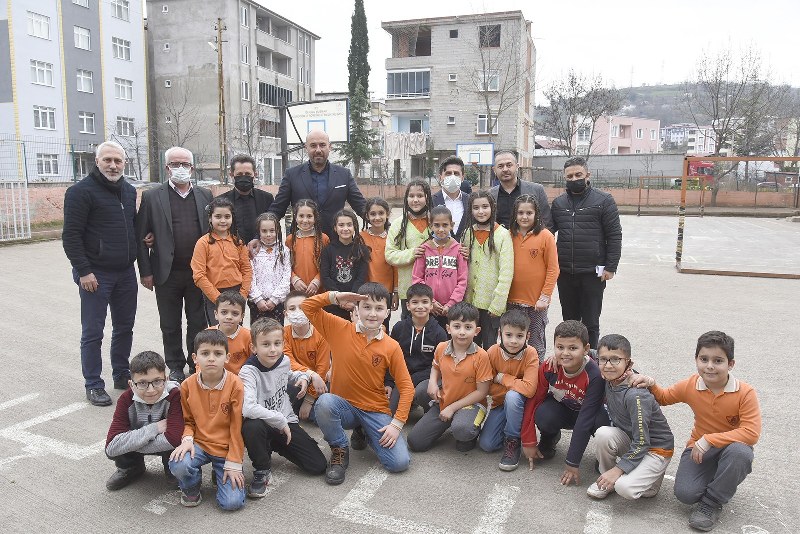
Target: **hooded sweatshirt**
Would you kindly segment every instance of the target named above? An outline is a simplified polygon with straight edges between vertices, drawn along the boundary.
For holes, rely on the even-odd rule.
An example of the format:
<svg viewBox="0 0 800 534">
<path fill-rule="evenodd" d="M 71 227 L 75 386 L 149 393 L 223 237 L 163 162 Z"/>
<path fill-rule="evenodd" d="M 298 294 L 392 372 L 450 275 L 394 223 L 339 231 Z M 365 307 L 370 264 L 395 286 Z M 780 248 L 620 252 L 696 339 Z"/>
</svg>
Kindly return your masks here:
<svg viewBox="0 0 800 534">
<path fill-rule="evenodd" d="M 287 391 L 289 381 L 295 382 L 301 378 L 308 380 L 308 375 L 300 371 L 292 371 L 290 359 L 286 355 L 282 355 L 273 366 L 266 367 L 259 361 L 257 356 L 253 355 L 245 363 L 238 373 L 244 385 L 243 417 L 250 419 L 262 419 L 271 427 L 277 430 L 283 429 L 290 423 L 298 423 L 299 421 L 293 410 Z"/>
</svg>

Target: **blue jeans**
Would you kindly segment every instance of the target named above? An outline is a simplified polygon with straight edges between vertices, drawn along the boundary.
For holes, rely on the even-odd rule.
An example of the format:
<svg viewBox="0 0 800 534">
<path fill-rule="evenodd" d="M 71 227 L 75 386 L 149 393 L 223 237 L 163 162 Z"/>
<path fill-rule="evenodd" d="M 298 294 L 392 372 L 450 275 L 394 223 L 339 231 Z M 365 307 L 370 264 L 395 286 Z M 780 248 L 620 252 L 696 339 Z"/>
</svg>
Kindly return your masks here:
<svg viewBox="0 0 800 534">
<path fill-rule="evenodd" d="M 80 287 L 78 273 L 73 268 L 73 279 L 78 286 L 81 303 L 81 319 L 82 331 L 80 345 L 81 362 L 86 389 L 97 389 L 106 387 L 102 377 L 102 356 L 101 351 L 107 312 L 110 307 L 112 320 L 112 334 L 110 352 L 113 379 L 126 379 L 129 375 L 129 362 L 137 304 L 138 284 L 134 267 L 131 266 L 121 271 L 94 271 L 98 284 L 96 292 L 89 292 Z"/>
<path fill-rule="evenodd" d="M 210 463 L 217 479 L 217 490 L 216 497 L 218 505 L 225 510 L 237 510 L 244 506 L 246 492 L 244 488 L 235 489 L 229 479 L 223 484 L 225 458 L 209 455 L 195 443 L 194 448 L 195 457 L 191 457 L 190 453 L 186 453 L 181 461 L 169 461 L 169 468 L 172 474 L 177 478 L 179 486 L 183 491 L 198 489 L 201 484 L 202 474 L 201 466 Z"/>
<path fill-rule="evenodd" d="M 360 425 L 365 432 L 368 442 L 377 455 L 380 462 L 389 472 L 401 472 L 408 468 L 410 461 L 410 457 L 405 439 L 401 432 L 393 448 L 387 448 L 380 445 L 379 441 L 382 434 L 377 430 L 391 423 L 392 417 L 385 413 L 364 411 L 356 408 L 343 398 L 331 393 L 326 393 L 319 396 L 314 406 L 314 412 L 317 424 L 324 436 L 330 447 L 349 447 L 349 440 L 343 429 L 352 429 Z"/>
<path fill-rule="evenodd" d="M 489 413 L 479 438 L 478 444 L 481 449 L 487 452 L 492 452 L 498 450 L 503 446 L 504 438 L 520 438 L 522 422 L 526 398 L 525 396 L 510 389 L 506 394 L 503 405 L 492 409 Z"/>
</svg>

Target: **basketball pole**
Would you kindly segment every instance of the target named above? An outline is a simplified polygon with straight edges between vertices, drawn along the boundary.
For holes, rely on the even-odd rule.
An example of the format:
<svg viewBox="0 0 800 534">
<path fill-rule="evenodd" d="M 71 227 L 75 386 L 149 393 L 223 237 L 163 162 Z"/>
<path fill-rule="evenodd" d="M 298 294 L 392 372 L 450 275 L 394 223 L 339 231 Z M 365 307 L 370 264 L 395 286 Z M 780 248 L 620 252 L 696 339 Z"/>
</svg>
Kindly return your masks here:
<svg viewBox="0 0 800 534">
<path fill-rule="evenodd" d="M 676 270 L 681 273 L 682 251 L 683 247 L 686 204 L 687 180 L 689 168 L 689 158 L 685 156 L 683 163 L 683 167 L 681 179 L 681 190 L 680 203 L 678 213 L 678 233 L 676 245 Z"/>
</svg>

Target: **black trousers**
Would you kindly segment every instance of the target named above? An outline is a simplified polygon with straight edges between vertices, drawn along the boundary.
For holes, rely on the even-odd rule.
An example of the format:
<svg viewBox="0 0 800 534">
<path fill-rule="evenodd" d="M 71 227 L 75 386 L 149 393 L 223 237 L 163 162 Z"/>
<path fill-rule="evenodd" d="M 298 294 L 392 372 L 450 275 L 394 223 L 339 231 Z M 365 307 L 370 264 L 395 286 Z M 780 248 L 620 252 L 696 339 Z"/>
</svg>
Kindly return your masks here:
<svg viewBox="0 0 800 534">
<path fill-rule="evenodd" d="M 248 305 L 250 309 L 250 326 L 257 320 L 263 318 L 273 319 L 277 321 L 282 325 L 284 324 L 284 303 L 279 304 L 272 310 L 263 312 L 259 310 L 257 305 L 248 301 Z"/>
<path fill-rule="evenodd" d="M 138 466 L 144 466 L 144 454 L 136 452 L 130 452 L 111 458 L 115 463 L 116 467 L 120 469 L 127 469 Z M 170 455 L 172 450 L 161 453 L 155 453 L 155 455 L 161 456 L 163 466 L 168 470 Z"/>
<path fill-rule="evenodd" d="M 351 312 L 340 307 L 336 305 L 332 304 L 324 307 L 324 310 L 334 315 L 342 318 L 348 321 L 351 321 Z"/>
<path fill-rule="evenodd" d="M 289 423 L 291 434 L 291 442 L 286 445 L 286 436 L 277 430 L 271 427 L 264 420 L 244 418 L 242 428 L 242 434 L 248 454 L 252 461 L 255 470 L 264 470 L 271 469 L 271 455 L 273 451 L 286 458 L 307 473 L 314 475 L 320 475 L 326 471 L 327 461 L 315 440 L 308 435 L 298 423 Z"/>
<path fill-rule="evenodd" d="M 494 317 L 486 310 L 479 309 L 479 326 L 481 327 L 481 331 L 475 342 L 480 345 L 483 349 L 487 350 L 493 345 L 498 343 L 497 339 L 498 335 L 500 319 L 499 317 Z"/>
<path fill-rule="evenodd" d="M 164 356 L 166 363 L 170 370 L 183 370 L 184 366 L 188 363 L 190 374 L 194 372 L 195 367 L 190 355 L 194 352 L 194 337 L 208 326 L 205 313 L 202 291 L 194 285 L 191 270 L 172 270 L 164 283 L 155 286 L 156 301 L 159 314 L 164 350 Z M 186 351 L 184 355 L 182 344 L 182 311 L 185 315 L 187 327 L 185 340 Z"/>
<path fill-rule="evenodd" d="M 544 401 L 540 404 L 535 413 L 536 425 L 540 432 L 541 437 L 539 443 L 547 442 L 553 439 L 556 434 L 562 429 L 573 429 L 579 415 L 579 411 L 572 410 L 563 404 L 557 401 L 551 396 L 547 396 Z M 610 425 L 609 415 L 603 405 L 598 410 L 593 424 L 592 435 L 599 427 Z"/>
<path fill-rule="evenodd" d="M 607 283 L 593 273 L 579 274 L 566 274 L 562 272 L 559 277 L 557 282 L 563 320 L 577 320 L 582 322 L 587 328 L 589 335 L 590 347 L 596 349 L 599 340 L 600 326 L 599 321 L 602 309 L 603 294 Z"/>
</svg>

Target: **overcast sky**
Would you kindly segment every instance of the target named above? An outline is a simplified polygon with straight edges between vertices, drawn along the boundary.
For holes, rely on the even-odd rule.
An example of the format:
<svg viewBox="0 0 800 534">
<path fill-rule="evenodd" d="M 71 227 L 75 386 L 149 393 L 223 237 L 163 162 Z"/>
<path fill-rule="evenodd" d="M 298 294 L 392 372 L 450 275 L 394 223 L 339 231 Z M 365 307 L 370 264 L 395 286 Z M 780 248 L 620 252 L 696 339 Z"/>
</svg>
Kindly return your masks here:
<svg viewBox="0 0 800 534">
<path fill-rule="evenodd" d="M 585 73 L 598 73 L 618 87 L 643 84 L 678 83 L 690 77 L 703 50 L 730 47 L 735 51 L 752 45 L 760 50 L 765 66 L 771 70 L 773 81 L 800 86 L 800 58 L 796 24 L 800 17 L 800 0 L 663 0 L 659 2 L 624 0 L 576 0 L 541 2 L 514 0 L 475 1 L 429 0 L 365 0 L 370 44 L 370 91 L 379 98 L 386 93 L 385 59 L 391 55 L 391 38 L 380 26 L 385 21 L 502 11 L 519 10 L 530 20 L 537 54 L 537 103 L 541 103 L 540 89 L 572 68 Z M 315 88 L 317 92 L 346 91 L 348 78 L 347 61 L 353 0 L 301 0 L 276 4 L 270 9 L 317 34 Z"/>
</svg>

